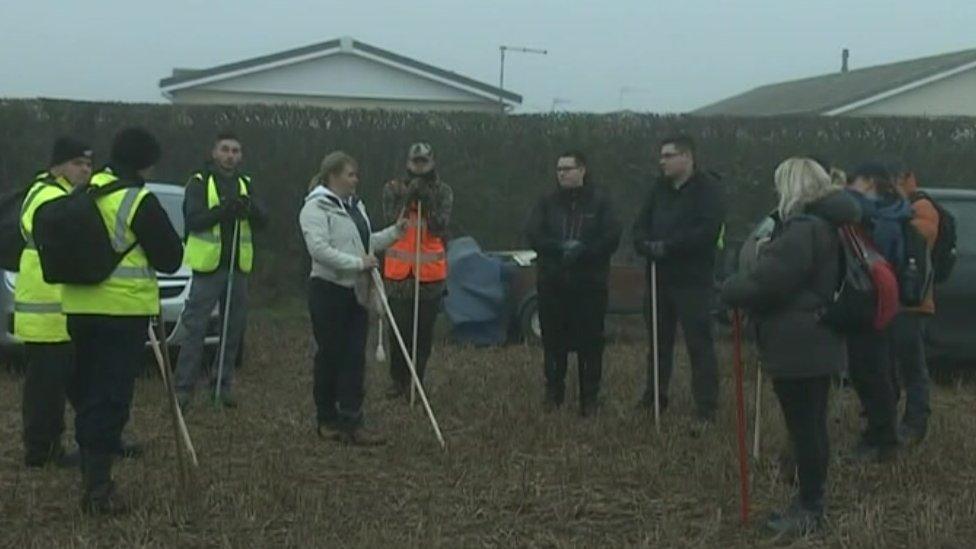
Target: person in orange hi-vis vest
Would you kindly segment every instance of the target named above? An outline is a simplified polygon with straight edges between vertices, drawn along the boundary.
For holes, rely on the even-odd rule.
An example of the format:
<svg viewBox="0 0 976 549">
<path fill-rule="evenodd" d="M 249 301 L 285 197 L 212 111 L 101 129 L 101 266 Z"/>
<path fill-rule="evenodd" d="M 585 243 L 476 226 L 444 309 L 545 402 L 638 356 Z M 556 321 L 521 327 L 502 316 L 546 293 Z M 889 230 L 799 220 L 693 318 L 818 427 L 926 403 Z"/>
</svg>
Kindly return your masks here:
<svg viewBox="0 0 976 549">
<path fill-rule="evenodd" d="M 433 149 L 429 143 L 419 142 L 411 145 L 408 149 L 405 178 L 392 180 L 385 185 L 383 192 L 384 217 L 394 223 L 403 214 L 409 221 L 406 233 L 385 252 L 383 271 L 390 307 L 412 356 L 416 356 L 417 375 L 422 381 L 431 350 L 433 328 L 446 289 L 447 269 L 446 245 L 454 194 L 450 186 L 441 181 L 437 173 Z M 401 352 L 392 352 L 390 363 L 390 373 L 392 384 L 386 395 L 391 399 L 403 398 L 408 394 L 411 379 L 406 360 Z M 413 346 L 415 285 L 419 273 L 419 293 L 415 352 Z M 399 345 L 390 333 L 390 349 L 397 349 Z M 417 248 L 418 222 L 420 226 L 419 270 Z"/>
</svg>

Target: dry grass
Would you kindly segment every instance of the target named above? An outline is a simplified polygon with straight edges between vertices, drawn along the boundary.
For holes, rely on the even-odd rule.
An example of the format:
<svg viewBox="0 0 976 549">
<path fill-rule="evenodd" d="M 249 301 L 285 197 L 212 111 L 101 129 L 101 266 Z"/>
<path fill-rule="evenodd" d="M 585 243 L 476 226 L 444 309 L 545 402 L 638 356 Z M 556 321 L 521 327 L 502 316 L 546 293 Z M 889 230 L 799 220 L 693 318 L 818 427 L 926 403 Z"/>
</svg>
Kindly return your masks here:
<svg viewBox="0 0 976 549">
<path fill-rule="evenodd" d="M 202 461 L 189 496 L 180 502 L 173 463 L 174 447 L 160 382 L 153 377 L 139 381 L 131 430 L 149 446 L 146 458 L 117 466 L 116 476 L 136 511 L 127 518 L 92 520 L 77 512 L 78 473 L 53 470 L 27 471 L 20 464 L 19 379 L 4 373 L 0 380 L 0 547 L 126 546 L 188 547 L 353 546 L 735 547 L 784 546 L 755 527 L 740 527 L 731 374 L 723 380 L 723 410 L 718 426 L 700 438 L 689 437 L 691 408 L 686 367 L 680 367 L 673 391 L 674 402 L 659 436 L 650 417 L 634 412 L 633 405 L 643 383 L 643 346 L 620 342 L 608 350 L 604 393 L 606 405 L 600 417 L 583 421 L 575 415 L 575 402 L 554 416 L 541 414 L 540 350 L 526 347 L 480 350 L 437 347 L 430 381 L 432 402 L 449 444 L 442 453 L 420 410 L 384 401 L 385 367 L 371 364 L 367 409 L 371 422 L 390 437 L 390 445 L 373 450 L 352 449 L 319 440 L 313 433 L 309 334 L 303 318 L 257 317 L 248 333 L 264 335 L 249 345 L 248 365 L 239 378 L 240 410 L 218 412 L 198 404 L 188 419 Z M 976 541 L 976 393 L 972 383 L 936 388 L 931 436 L 923 447 L 908 450 L 891 466 L 851 466 L 834 459 L 831 470 L 828 529 L 822 536 L 796 541 L 793 546 L 870 547 L 971 547 Z M 763 460 L 752 463 L 755 519 L 788 500 L 790 488 L 780 482 L 776 458 L 786 439 L 773 394 L 765 389 Z M 836 397 L 831 439 L 837 452 L 853 444 L 857 423 L 857 398 L 847 392 Z"/>
</svg>

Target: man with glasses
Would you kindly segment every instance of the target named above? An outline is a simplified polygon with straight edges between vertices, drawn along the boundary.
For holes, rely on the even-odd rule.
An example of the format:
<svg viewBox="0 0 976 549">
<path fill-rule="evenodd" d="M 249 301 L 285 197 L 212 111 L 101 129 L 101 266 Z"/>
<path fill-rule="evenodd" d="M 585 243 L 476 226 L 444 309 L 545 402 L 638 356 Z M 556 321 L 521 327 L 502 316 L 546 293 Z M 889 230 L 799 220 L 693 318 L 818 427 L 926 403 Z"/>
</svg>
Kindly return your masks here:
<svg viewBox="0 0 976 549">
<path fill-rule="evenodd" d="M 641 407 L 652 408 L 654 404 L 653 370 L 654 356 L 650 353 L 657 352 L 660 366 L 660 402 L 663 410 L 668 404 L 668 387 L 673 367 L 673 355 L 677 324 L 680 322 L 690 357 L 692 372 L 692 391 L 696 407 L 696 418 L 708 424 L 714 423 L 718 396 L 717 362 L 713 339 L 710 309 L 713 289 L 715 252 L 725 217 L 724 193 L 718 180 L 712 175 L 697 168 L 695 161 L 695 144 L 690 137 L 679 135 L 664 139 L 660 145 L 660 163 L 661 176 L 651 187 L 633 228 L 633 240 L 637 253 L 646 258 L 649 289 L 652 267 L 656 266 L 657 278 L 658 348 L 649 350 L 648 359 L 648 384 L 640 403 Z M 648 329 L 653 324 L 648 313 Z"/>
<path fill-rule="evenodd" d="M 570 151 L 558 156 L 556 167 L 557 187 L 543 196 L 534 207 L 526 228 L 528 242 L 538 254 L 537 291 L 544 350 L 544 372 L 546 385 L 544 404 L 547 411 L 553 411 L 563 404 L 569 352 L 576 352 L 579 383 L 580 415 L 590 416 L 598 409 L 604 345 L 604 319 L 607 307 L 610 260 L 619 245 L 621 229 L 608 193 L 590 182 L 583 153 Z"/>
<path fill-rule="evenodd" d="M 386 290 L 393 315 L 412 357 L 416 356 L 416 371 L 422 382 L 431 350 L 434 324 L 446 289 L 447 269 L 446 245 L 453 202 L 453 192 L 450 186 L 440 180 L 436 167 L 433 150 L 429 143 L 417 142 L 408 148 L 406 178 L 389 181 L 383 189 L 383 213 L 389 223 L 394 223 L 402 217 L 408 218 L 407 233 L 385 252 L 383 268 Z M 409 370 L 394 333 L 390 329 L 389 348 L 393 350 L 390 355 L 390 373 L 392 384 L 386 396 L 391 399 L 403 398 L 408 394 L 411 381 Z M 417 317 L 417 351 L 413 350 L 415 284 L 419 278 L 419 295 Z M 420 253 L 417 257 L 418 233 Z"/>
</svg>

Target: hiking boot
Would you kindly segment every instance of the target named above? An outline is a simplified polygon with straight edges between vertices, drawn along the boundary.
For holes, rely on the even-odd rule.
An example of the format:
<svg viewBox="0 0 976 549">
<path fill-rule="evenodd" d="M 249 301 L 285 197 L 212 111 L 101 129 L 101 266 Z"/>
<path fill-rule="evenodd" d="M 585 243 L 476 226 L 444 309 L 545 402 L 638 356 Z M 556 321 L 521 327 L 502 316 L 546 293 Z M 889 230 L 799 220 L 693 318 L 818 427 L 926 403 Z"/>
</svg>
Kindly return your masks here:
<svg viewBox="0 0 976 549">
<path fill-rule="evenodd" d="M 546 412 L 553 412 L 562 406 L 564 399 L 564 390 L 557 388 L 547 386 L 545 392 L 543 407 Z"/>
<path fill-rule="evenodd" d="M 31 448 L 26 451 L 24 459 L 25 466 L 29 468 L 41 468 L 46 466 L 52 464 L 59 468 L 73 468 L 79 466 L 79 455 L 77 450 L 70 452 L 66 452 L 59 442 L 44 448 Z"/>
<path fill-rule="evenodd" d="M 847 455 L 848 460 L 857 463 L 883 463 L 893 461 L 897 454 L 897 446 L 891 445 L 886 445 L 882 446 L 878 445 L 870 444 L 862 439 Z"/>
<path fill-rule="evenodd" d="M 117 495 L 115 483 L 111 480 L 112 455 L 87 452 L 81 452 L 81 465 L 83 489 L 83 493 L 80 504 L 82 512 L 89 515 L 115 516 L 127 513 L 130 507 Z"/>
<path fill-rule="evenodd" d="M 803 536 L 811 534 L 822 526 L 823 520 L 823 515 L 822 511 L 808 509 L 801 505 L 798 501 L 794 501 L 785 511 L 772 513 L 765 524 L 768 529 L 781 536 Z"/>
<path fill-rule="evenodd" d="M 229 391 L 221 391 L 219 399 L 219 405 L 225 408 L 232 409 L 236 409 L 239 405 L 237 398 Z"/>
<path fill-rule="evenodd" d="M 317 423 L 316 431 L 319 437 L 324 440 L 335 440 L 339 437 L 340 433 L 336 420 L 332 419 L 328 419 L 326 420 L 319 420 Z"/>
<path fill-rule="evenodd" d="M 140 459 L 145 453 L 143 446 L 139 443 L 135 441 L 121 439 L 120 444 L 115 453 L 116 456 L 126 459 Z"/>
<path fill-rule="evenodd" d="M 592 417 L 598 414 L 602 406 L 601 401 L 597 398 L 588 399 L 581 400 L 580 405 L 580 415 L 584 418 Z"/>
<path fill-rule="evenodd" d="M 191 404 L 192 399 L 192 395 L 187 392 L 176 392 L 176 399 L 182 413 L 186 414 Z"/>
<path fill-rule="evenodd" d="M 350 446 L 365 447 L 371 447 L 380 446 L 386 444 L 385 438 L 369 429 L 362 426 L 358 426 L 351 429 L 344 429 L 337 432 L 337 440 L 343 444 Z"/>
<path fill-rule="evenodd" d="M 637 403 L 636 408 L 640 411 L 648 411 L 653 413 L 655 404 L 653 390 L 649 391 L 645 391 L 644 393 Z M 662 395 L 660 398 L 660 410 L 662 413 L 668 408 L 668 400 L 666 396 Z"/>
<path fill-rule="evenodd" d="M 399 383 L 394 383 L 386 390 L 385 395 L 386 399 L 391 400 L 401 400 L 407 398 L 407 386 Z"/>
<path fill-rule="evenodd" d="M 898 436 L 901 443 L 907 445 L 916 445 L 921 443 L 925 438 L 927 434 L 927 427 L 918 427 L 903 423 L 898 427 Z"/>
</svg>

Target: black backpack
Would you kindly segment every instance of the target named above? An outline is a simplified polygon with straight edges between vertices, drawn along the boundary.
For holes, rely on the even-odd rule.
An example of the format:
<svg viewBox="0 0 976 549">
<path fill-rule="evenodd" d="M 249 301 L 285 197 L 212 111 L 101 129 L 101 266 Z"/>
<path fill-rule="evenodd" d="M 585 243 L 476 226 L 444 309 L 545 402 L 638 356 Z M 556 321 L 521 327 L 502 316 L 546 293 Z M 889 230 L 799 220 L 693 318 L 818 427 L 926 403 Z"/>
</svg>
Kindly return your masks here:
<svg viewBox="0 0 976 549">
<path fill-rule="evenodd" d="M 926 239 L 915 227 L 910 219 L 903 222 L 902 230 L 904 243 L 904 254 L 903 263 L 897 266 L 897 271 L 901 303 L 907 307 L 918 307 L 923 303 L 933 284 L 933 273 L 932 260 Z"/>
<path fill-rule="evenodd" d="M 923 199 L 930 201 L 937 211 L 939 216 L 938 231 L 937 238 L 931 252 L 931 257 L 934 283 L 938 284 L 947 281 L 955 265 L 957 258 L 957 233 L 955 217 L 924 191 L 917 191 L 911 195 L 911 203 Z"/>
<path fill-rule="evenodd" d="M 893 267 L 876 248 L 868 235 L 859 226 L 847 224 L 838 228 L 841 268 L 838 286 L 831 299 L 820 315 L 820 322 L 842 334 L 854 334 L 882 330 L 888 326 L 899 310 L 899 293 L 897 279 Z"/>
<path fill-rule="evenodd" d="M 26 244 L 22 230 L 21 221 L 23 206 L 29 191 L 40 178 L 29 185 L 7 192 L 0 196 L 0 269 L 15 272 L 19 270 L 20 258 Z M 48 184 L 55 185 L 55 183 L 41 180 Z"/>
<path fill-rule="evenodd" d="M 124 256 L 138 244 L 133 242 L 126 250 L 119 252 L 114 249 L 110 236 L 96 203 L 98 198 L 124 188 L 137 186 L 130 181 L 118 180 L 104 186 L 94 187 L 88 184 L 76 187 L 68 194 L 44 204 L 35 214 L 33 235 L 39 255 L 44 280 L 49 283 L 88 285 L 99 284 L 110 276 Z"/>
</svg>

